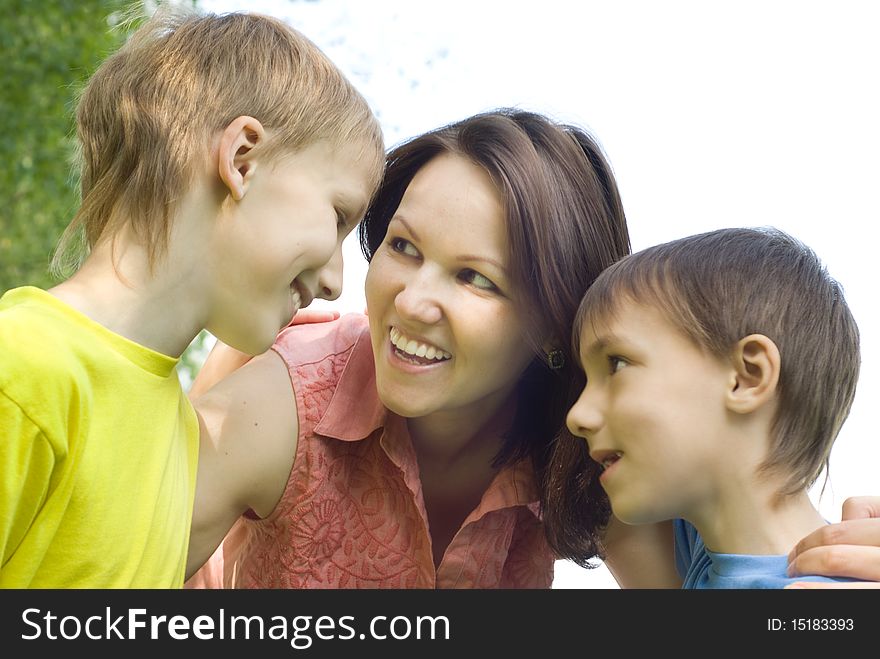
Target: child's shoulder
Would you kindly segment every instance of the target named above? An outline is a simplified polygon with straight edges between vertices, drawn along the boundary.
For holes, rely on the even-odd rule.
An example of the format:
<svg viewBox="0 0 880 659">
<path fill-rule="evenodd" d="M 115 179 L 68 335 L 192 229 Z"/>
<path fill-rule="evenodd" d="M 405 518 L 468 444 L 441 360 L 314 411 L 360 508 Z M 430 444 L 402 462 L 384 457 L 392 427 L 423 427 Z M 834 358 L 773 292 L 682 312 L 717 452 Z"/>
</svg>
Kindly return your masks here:
<svg viewBox="0 0 880 659">
<path fill-rule="evenodd" d="M 47 388 L 58 382 L 72 383 L 75 379 L 76 366 L 80 361 L 76 344 L 76 330 L 65 319 L 64 315 L 58 313 L 57 302 L 45 291 L 29 287 L 9 290 L 0 300 L 0 386 L 5 391 L 12 389 Z"/>
</svg>

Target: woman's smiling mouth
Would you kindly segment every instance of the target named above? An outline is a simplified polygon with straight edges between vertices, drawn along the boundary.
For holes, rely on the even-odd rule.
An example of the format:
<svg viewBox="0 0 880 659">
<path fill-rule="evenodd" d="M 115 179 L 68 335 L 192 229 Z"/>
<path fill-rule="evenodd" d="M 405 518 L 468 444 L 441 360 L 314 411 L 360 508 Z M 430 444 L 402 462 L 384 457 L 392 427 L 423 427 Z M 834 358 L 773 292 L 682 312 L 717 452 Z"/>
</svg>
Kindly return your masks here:
<svg viewBox="0 0 880 659">
<path fill-rule="evenodd" d="M 394 354 L 400 359 L 416 365 L 433 365 L 451 359 L 451 354 L 429 343 L 410 337 L 397 328 L 392 326 L 389 333 L 389 337 L 392 345 Z"/>
</svg>

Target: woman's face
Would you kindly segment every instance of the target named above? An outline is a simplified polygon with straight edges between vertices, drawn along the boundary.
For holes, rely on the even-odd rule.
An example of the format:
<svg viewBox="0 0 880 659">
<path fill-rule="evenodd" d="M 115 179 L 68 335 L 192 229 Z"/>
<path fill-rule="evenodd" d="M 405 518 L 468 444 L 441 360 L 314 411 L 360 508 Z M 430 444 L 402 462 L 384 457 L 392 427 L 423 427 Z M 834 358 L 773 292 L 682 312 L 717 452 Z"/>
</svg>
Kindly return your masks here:
<svg viewBox="0 0 880 659">
<path fill-rule="evenodd" d="M 534 355 L 526 342 L 509 270 L 508 243 L 501 197 L 486 172 L 462 156 L 443 154 L 429 161 L 413 177 L 390 224 L 384 240 L 372 258 L 366 280 L 366 296 L 379 395 L 385 405 L 400 416 L 415 418 L 439 412 L 470 413 L 483 417 L 503 404 Z"/>
</svg>

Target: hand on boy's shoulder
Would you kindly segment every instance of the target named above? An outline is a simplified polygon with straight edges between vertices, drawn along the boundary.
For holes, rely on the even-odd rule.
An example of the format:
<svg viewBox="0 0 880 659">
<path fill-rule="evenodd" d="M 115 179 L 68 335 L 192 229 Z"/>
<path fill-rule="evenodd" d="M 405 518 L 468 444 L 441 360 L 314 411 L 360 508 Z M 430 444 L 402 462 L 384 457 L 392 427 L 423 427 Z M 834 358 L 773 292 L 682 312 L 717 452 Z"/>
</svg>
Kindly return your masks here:
<svg viewBox="0 0 880 659">
<path fill-rule="evenodd" d="M 340 312 L 334 310 L 306 309 L 298 310 L 286 327 L 290 327 L 295 325 L 312 323 L 329 322 L 340 318 Z"/>
<path fill-rule="evenodd" d="M 830 589 L 835 588 L 880 588 L 880 497 L 873 496 L 849 497 L 843 504 L 841 522 L 824 526 L 802 539 L 789 555 L 789 575 L 794 576 L 813 574 L 846 577 L 862 581 L 833 583 L 829 582 L 797 582 L 787 587 L 794 588 Z"/>
</svg>

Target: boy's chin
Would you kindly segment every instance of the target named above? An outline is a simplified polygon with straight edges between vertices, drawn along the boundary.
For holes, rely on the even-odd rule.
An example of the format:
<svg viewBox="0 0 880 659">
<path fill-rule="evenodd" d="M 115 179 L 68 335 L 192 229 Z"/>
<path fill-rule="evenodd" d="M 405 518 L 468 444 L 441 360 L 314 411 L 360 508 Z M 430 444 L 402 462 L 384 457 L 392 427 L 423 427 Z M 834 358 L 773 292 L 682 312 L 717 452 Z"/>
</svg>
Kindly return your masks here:
<svg viewBox="0 0 880 659">
<path fill-rule="evenodd" d="M 251 326 L 250 328 L 232 332 L 227 332 L 225 337 L 217 335 L 217 339 L 237 350 L 252 356 L 256 356 L 264 353 L 272 346 L 278 333 L 282 328 L 269 323 L 266 323 L 259 327 Z"/>
<path fill-rule="evenodd" d="M 613 500 L 611 501 L 612 513 L 617 519 L 627 525 L 641 525 L 657 523 L 666 519 L 654 511 L 644 509 L 640 509 L 631 505 L 615 504 Z"/>
</svg>

